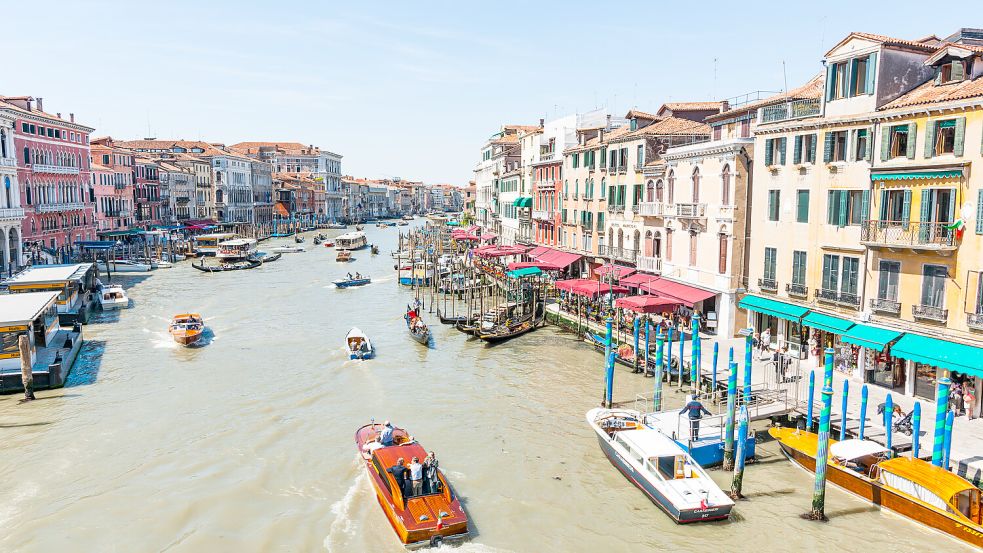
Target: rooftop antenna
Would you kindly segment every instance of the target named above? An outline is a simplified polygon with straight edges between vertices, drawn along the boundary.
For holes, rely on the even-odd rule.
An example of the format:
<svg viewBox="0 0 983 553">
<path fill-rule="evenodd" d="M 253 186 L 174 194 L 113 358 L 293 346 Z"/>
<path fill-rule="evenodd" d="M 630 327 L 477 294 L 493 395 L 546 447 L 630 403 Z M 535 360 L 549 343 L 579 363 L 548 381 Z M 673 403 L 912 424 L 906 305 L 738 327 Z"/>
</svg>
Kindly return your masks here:
<svg viewBox="0 0 983 553">
<path fill-rule="evenodd" d="M 786 102 L 788 99 L 788 95 L 789 91 L 787 82 L 787 78 L 786 63 L 784 59 L 782 62 L 783 69 L 784 91 L 786 98 Z"/>
<path fill-rule="evenodd" d="M 715 57 L 713 60 L 713 82 L 710 97 L 711 100 L 716 98 L 717 71 L 718 65 L 718 58 Z"/>
</svg>

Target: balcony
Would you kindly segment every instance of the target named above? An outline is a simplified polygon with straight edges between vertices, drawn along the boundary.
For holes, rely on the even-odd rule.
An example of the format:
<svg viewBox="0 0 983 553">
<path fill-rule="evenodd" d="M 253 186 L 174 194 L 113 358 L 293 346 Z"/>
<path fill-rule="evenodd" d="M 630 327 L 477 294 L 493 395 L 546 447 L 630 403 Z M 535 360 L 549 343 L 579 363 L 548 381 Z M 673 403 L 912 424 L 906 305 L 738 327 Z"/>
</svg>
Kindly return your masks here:
<svg viewBox="0 0 983 553">
<path fill-rule="evenodd" d="M 608 212 L 617 213 L 623 213 L 625 210 L 625 206 L 623 205 L 612 204 L 608 204 L 606 208 Z"/>
<path fill-rule="evenodd" d="M 5 158 L 0 158 L 0 167 L 16 167 L 17 165 L 16 159 L 4 157 Z"/>
<path fill-rule="evenodd" d="M 637 259 L 637 265 L 640 270 L 652 273 L 661 273 L 662 267 L 662 259 L 657 257 L 639 256 Z"/>
<path fill-rule="evenodd" d="M 870 220 L 861 229 L 861 243 L 871 247 L 906 248 L 921 250 L 952 251 L 957 247 L 954 240 L 955 234 L 953 230 L 946 228 L 949 223 L 925 222 L 912 222 L 907 224 L 897 221 Z"/>
<path fill-rule="evenodd" d="M 835 290 L 816 289 L 815 294 L 816 300 L 823 303 L 830 303 L 852 308 L 860 308 L 860 299 L 858 295 L 854 293 L 843 292 L 839 292 Z"/>
<path fill-rule="evenodd" d="M 778 288 L 777 281 L 773 279 L 759 278 L 758 281 L 758 287 L 763 291 L 777 292 Z"/>
<path fill-rule="evenodd" d="M 926 320 L 945 323 L 948 318 L 948 309 L 933 306 L 919 305 L 912 305 L 912 314 L 915 319 Z"/>
<path fill-rule="evenodd" d="M 70 203 L 64 203 L 44 204 L 35 206 L 35 211 L 39 213 L 44 213 L 66 211 L 77 210 L 81 210 L 85 208 L 84 204 L 80 202 L 72 202 Z"/>
<path fill-rule="evenodd" d="M 789 296 L 794 296 L 808 298 L 808 288 L 805 284 L 800 284 L 790 283 L 786 285 L 786 290 Z"/>
<path fill-rule="evenodd" d="M 901 303 L 890 299 L 872 298 L 870 301 L 871 310 L 875 312 L 893 315 L 900 315 L 901 309 Z"/>
<path fill-rule="evenodd" d="M 76 175 L 80 172 L 78 167 L 62 166 L 42 164 L 33 164 L 30 170 L 34 173 L 63 174 L 72 174 Z"/>
<path fill-rule="evenodd" d="M 639 250 L 613 247 L 609 246 L 599 246 L 599 253 L 601 256 L 633 263 L 638 259 Z"/>
<path fill-rule="evenodd" d="M 821 111 L 821 101 L 818 99 L 800 99 L 776 105 L 761 108 L 761 119 L 762 123 L 776 122 L 796 119 L 818 115 Z"/>
<path fill-rule="evenodd" d="M 5 208 L 0 210 L 0 220 L 9 219 L 21 219 L 25 216 L 25 212 L 23 208 Z"/>
<path fill-rule="evenodd" d="M 544 180 L 536 182 L 536 188 L 540 190 L 551 190 L 555 189 L 555 180 Z"/>
<path fill-rule="evenodd" d="M 706 214 L 706 203 L 677 203 L 675 206 L 675 216 L 681 218 L 705 218 Z"/>
<path fill-rule="evenodd" d="M 638 204 L 634 204 L 631 208 L 631 212 L 635 214 L 638 214 L 639 212 L 639 206 Z"/>
<path fill-rule="evenodd" d="M 972 329 L 979 330 L 983 330 L 983 314 L 979 313 L 975 314 L 967 314 L 967 326 Z"/>
<path fill-rule="evenodd" d="M 615 172 L 618 174 L 627 174 L 627 165 L 621 165 L 616 168 Z"/>
<path fill-rule="evenodd" d="M 554 210 L 532 210 L 532 219 L 544 221 L 553 221 L 555 216 L 557 212 Z"/>
<path fill-rule="evenodd" d="M 664 216 L 664 211 L 669 205 L 659 201 L 652 202 L 641 202 L 638 206 L 638 213 L 643 216 L 661 217 Z"/>
<path fill-rule="evenodd" d="M 731 222 L 731 223 L 735 221 L 735 215 L 736 205 L 720 205 L 718 208 L 718 213 L 715 220 L 719 223 L 727 222 Z"/>
</svg>

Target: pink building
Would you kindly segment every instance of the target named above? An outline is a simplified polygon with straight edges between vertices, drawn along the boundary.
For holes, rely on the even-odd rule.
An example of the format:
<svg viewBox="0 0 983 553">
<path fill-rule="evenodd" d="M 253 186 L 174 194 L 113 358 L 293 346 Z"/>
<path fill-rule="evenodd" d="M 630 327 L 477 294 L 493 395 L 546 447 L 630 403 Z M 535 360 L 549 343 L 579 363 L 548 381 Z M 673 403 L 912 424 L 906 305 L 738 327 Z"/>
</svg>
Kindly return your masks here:
<svg viewBox="0 0 983 553">
<path fill-rule="evenodd" d="M 150 158 L 138 156 L 135 160 L 134 171 L 134 189 L 136 224 L 140 227 L 147 229 L 152 226 L 161 224 L 162 218 L 162 206 L 161 189 L 159 179 L 159 168 L 156 162 Z"/>
<path fill-rule="evenodd" d="M 561 204 L 562 184 L 562 156 L 551 156 L 548 161 L 533 165 L 534 180 L 532 190 L 534 201 L 534 207 L 533 216 L 535 228 L 535 243 L 554 247 L 560 245 L 561 224 L 559 210 Z"/>
<path fill-rule="evenodd" d="M 114 146 L 112 138 L 93 139 L 91 146 L 93 189 L 95 197 L 95 213 L 98 233 L 126 230 L 134 224 L 134 155 L 132 151 Z"/>
<path fill-rule="evenodd" d="M 67 120 L 60 115 L 43 112 L 42 98 L 0 96 L 0 109 L 15 116 L 14 141 L 22 205 L 25 210 L 22 232 L 25 254 L 41 255 L 43 247 L 49 255 L 78 241 L 95 239 L 94 195 L 91 188 L 89 136 L 93 129 L 75 122 L 74 114 L 69 114 Z"/>
</svg>

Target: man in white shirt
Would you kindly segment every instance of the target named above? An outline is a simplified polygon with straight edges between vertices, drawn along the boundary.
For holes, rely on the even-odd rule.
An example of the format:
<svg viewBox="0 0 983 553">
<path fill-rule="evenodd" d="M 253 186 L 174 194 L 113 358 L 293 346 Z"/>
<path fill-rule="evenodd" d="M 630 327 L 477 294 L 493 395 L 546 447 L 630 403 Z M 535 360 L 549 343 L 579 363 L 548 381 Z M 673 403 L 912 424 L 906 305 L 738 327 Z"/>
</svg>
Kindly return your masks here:
<svg viewBox="0 0 983 553">
<path fill-rule="evenodd" d="M 411 485 L 412 494 L 410 495 L 413 497 L 422 495 L 423 487 L 423 466 L 419 461 L 419 457 L 413 457 L 411 464 L 409 465 Z"/>
</svg>

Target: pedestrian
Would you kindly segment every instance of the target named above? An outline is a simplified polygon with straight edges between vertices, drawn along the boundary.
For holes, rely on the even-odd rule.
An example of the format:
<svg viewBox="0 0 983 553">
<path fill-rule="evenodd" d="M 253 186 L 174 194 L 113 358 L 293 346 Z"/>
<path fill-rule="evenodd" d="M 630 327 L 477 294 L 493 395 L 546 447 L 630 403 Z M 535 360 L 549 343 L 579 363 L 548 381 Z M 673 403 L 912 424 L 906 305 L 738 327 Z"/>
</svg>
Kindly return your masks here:
<svg viewBox="0 0 983 553">
<path fill-rule="evenodd" d="M 950 410 L 952 410 L 955 416 L 959 416 L 963 414 L 963 383 L 957 382 L 953 385 L 953 389 L 949 396 Z"/>
<path fill-rule="evenodd" d="M 762 353 L 766 355 L 770 351 L 771 337 L 771 333 L 770 328 L 766 328 L 761 334 L 761 347 Z"/>
<path fill-rule="evenodd" d="M 409 466 L 410 476 L 411 492 L 410 496 L 414 497 L 422 495 L 423 491 L 423 466 L 419 461 L 419 457 L 413 457 L 410 465 Z"/>
<path fill-rule="evenodd" d="M 972 420 L 974 417 L 975 404 L 976 400 L 975 395 L 975 386 L 970 381 L 964 382 L 963 391 L 963 396 L 966 414 L 968 420 Z"/>
<path fill-rule="evenodd" d="M 690 419 L 691 441 L 695 442 L 699 440 L 700 420 L 704 414 L 711 415 L 712 413 L 705 408 L 701 402 L 697 399 L 695 395 L 689 395 L 686 403 L 679 413 L 682 414 L 686 413 Z"/>
<path fill-rule="evenodd" d="M 406 474 L 408 470 L 405 466 L 404 458 L 400 457 L 395 465 L 386 470 L 391 474 L 392 474 L 401 493 L 405 493 Z"/>
<path fill-rule="evenodd" d="M 393 439 L 394 429 L 390 421 L 385 421 L 383 429 L 380 435 L 380 440 L 383 446 L 386 447 L 393 445 Z"/>
</svg>

